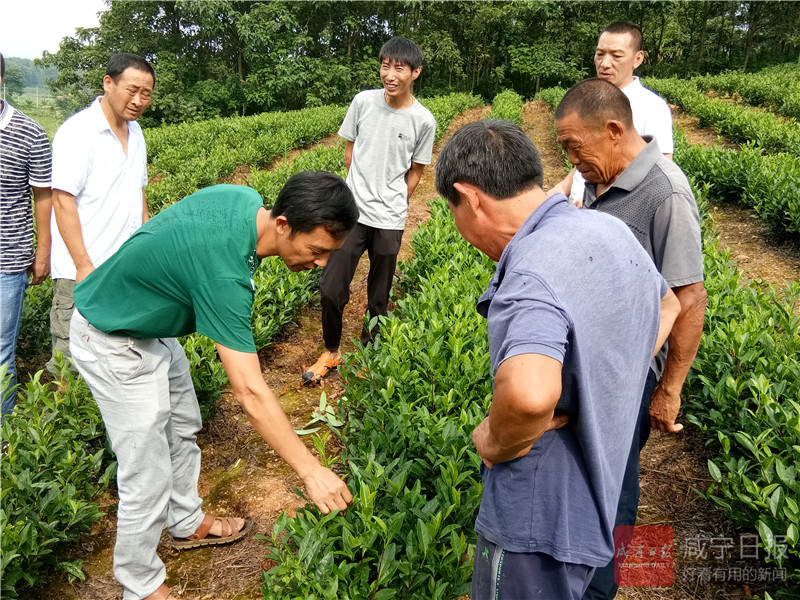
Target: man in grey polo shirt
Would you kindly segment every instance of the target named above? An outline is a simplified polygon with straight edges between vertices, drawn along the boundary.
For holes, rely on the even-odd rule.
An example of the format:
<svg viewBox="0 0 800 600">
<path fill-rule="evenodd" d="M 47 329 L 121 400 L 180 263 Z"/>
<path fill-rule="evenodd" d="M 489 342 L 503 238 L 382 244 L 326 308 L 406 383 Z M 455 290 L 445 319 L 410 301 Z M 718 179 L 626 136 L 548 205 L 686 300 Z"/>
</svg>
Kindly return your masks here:
<svg viewBox="0 0 800 600">
<path fill-rule="evenodd" d="M 665 346 L 654 359 L 643 394 L 637 435 L 632 444 L 615 526 L 635 525 L 639 496 L 639 452 L 647 441 L 651 427 L 661 431 L 677 433 L 684 427 L 675 421 L 680 408 L 680 392 L 700 344 L 707 295 L 703 283 L 703 260 L 699 211 L 687 179 L 678 166 L 662 155 L 656 143 L 649 136 L 642 138 L 634 128 L 630 104 L 626 96 L 613 84 L 600 79 L 590 79 L 578 83 L 566 93 L 555 112 L 555 125 L 558 141 L 566 151 L 571 162 L 587 181 L 583 206 L 610 214 L 624 221 L 645 249 L 680 302 L 681 310 Z M 613 563 L 597 571 L 585 598 L 614 598 L 616 588 Z"/>
</svg>

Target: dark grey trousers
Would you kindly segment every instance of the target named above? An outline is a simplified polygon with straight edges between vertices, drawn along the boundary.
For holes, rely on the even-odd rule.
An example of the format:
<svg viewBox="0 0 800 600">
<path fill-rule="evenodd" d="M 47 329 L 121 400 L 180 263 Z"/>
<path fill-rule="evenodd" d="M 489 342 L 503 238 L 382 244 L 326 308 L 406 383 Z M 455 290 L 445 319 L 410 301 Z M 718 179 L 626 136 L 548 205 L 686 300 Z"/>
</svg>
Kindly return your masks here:
<svg viewBox="0 0 800 600">
<path fill-rule="evenodd" d="M 592 576 L 594 568 L 589 566 L 562 562 L 545 553 L 517 553 L 509 552 L 485 539 L 482 535 L 478 534 L 474 560 L 471 600 L 580 600 Z"/>
<path fill-rule="evenodd" d="M 367 251 L 370 263 L 367 285 L 367 312 L 371 317 L 387 315 L 388 301 L 403 233 L 403 230 L 388 230 L 375 228 L 358 223 L 348 235 L 342 247 L 331 254 L 320 278 L 323 336 L 326 349 L 330 351 L 337 350 L 341 342 L 343 310 L 350 298 L 350 285 L 361 256 Z M 369 331 L 365 327 L 361 335 L 361 342 L 366 345 L 373 339 L 378 330 Z"/>
</svg>

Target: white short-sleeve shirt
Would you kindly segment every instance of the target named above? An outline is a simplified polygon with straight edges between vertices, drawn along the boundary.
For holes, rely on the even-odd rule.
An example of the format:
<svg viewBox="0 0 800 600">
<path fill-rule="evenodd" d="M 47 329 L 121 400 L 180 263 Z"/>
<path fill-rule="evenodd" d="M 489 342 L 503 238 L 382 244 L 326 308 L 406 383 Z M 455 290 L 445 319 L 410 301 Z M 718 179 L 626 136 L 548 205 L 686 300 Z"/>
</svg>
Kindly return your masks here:
<svg viewBox="0 0 800 600">
<path fill-rule="evenodd" d="M 628 97 L 632 110 L 634 126 L 638 133 L 643 136 L 652 136 L 662 154 L 674 154 L 672 119 L 671 111 L 666 101 L 661 97 L 641 84 L 639 77 L 634 76 L 633 81 L 620 90 Z M 575 172 L 569 200 L 574 204 L 578 199 L 583 200 L 585 181 L 580 172 Z"/>
<path fill-rule="evenodd" d="M 147 167 L 146 146 L 141 127 L 134 121 L 128 121 L 129 135 L 127 157 L 120 141 L 113 132 L 104 114 L 98 97 L 90 106 L 69 118 L 58 130 L 53 141 L 52 187 L 67 192 L 75 197 L 84 243 L 93 265 L 97 267 L 112 255 L 142 224 L 143 213 L 142 190 L 147 183 Z M 58 229 L 54 214 L 51 221 L 52 242 L 51 259 L 51 274 L 53 278 L 76 279 L 76 268 Z"/>
</svg>

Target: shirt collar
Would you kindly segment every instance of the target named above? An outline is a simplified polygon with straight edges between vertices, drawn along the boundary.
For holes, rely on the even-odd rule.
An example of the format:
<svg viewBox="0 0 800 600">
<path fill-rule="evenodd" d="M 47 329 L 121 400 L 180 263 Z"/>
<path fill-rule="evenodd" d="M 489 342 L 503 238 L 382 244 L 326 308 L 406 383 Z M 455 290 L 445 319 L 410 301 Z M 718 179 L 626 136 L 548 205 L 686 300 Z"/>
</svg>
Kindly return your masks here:
<svg viewBox="0 0 800 600">
<path fill-rule="evenodd" d="M 476 310 L 485 318 L 488 314 L 488 309 L 492 299 L 504 278 L 512 247 L 523 239 L 536 231 L 549 213 L 561 205 L 567 203 L 567 197 L 559 192 L 549 197 L 532 212 L 504 249 L 498 262 L 496 271 L 486 291 L 477 302 Z"/>
<path fill-rule="evenodd" d="M 630 91 L 633 88 L 638 87 L 642 87 L 642 85 L 639 77 L 634 75 L 632 81 L 621 89 L 621 91 L 625 91 L 626 90 Z"/>
<path fill-rule="evenodd" d="M 103 96 L 97 96 L 89 108 L 90 113 L 92 116 L 92 120 L 95 124 L 97 131 L 100 132 L 107 130 L 113 132 L 100 103 Z"/>
<path fill-rule="evenodd" d="M 7 100 L 2 103 L 2 108 L 0 108 L 0 130 L 5 128 L 10 122 L 15 110 L 8 102 Z"/>
</svg>

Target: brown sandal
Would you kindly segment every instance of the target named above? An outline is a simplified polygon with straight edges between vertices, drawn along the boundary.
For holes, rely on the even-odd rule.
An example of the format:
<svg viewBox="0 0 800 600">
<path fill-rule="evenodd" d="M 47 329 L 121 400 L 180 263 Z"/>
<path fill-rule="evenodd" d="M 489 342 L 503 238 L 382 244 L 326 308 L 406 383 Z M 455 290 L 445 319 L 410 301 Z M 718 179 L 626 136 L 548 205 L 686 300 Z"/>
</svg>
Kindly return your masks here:
<svg viewBox="0 0 800 600">
<path fill-rule="evenodd" d="M 151 594 L 144 598 L 144 600 L 181 600 L 171 594 L 171 589 L 165 584 L 163 584 Z"/>
<path fill-rule="evenodd" d="M 181 550 L 195 548 L 204 546 L 221 545 L 234 542 L 242 538 L 249 533 L 252 528 L 253 524 L 252 519 L 246 519 L 241 529 L 237 530 L 234 518 L 230 517 L 216 517 L 209 515 L 205 515 L 203 521 L 194 534 L 186 538 L 180 538 L 172 537 L 172 544 L 174 548 Z M 221 525 L 221 535 L 217 536 L 213 535 L 209 536 L 209 532 L 215 521 L 220 521 Z"/>
</svg>

